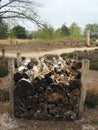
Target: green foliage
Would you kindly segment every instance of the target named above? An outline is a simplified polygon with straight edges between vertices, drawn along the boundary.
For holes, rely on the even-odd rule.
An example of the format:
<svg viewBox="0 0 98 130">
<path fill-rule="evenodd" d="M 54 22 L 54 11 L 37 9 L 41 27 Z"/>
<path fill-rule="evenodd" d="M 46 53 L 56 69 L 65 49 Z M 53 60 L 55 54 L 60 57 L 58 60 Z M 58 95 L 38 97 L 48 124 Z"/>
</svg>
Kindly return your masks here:
<svg viewBox="0 0 98 130">
<path fill-rule="evenodd" d="M 7 58 L 6 58 L 2 56 L 0 58 L 0 77 L 3 77 L 7 75 L 8 73 L 8 65 Z"/>
<path fill-rule="evenodd" d="M 44 25 L 44 27 L 43 28 L 38 30 L 34 32 L 33 33 L 33 38 L 46 39 L 53 39 L 54 35 L 54 30 L 51 26 L 49 27 L 48 25 Z"/>
<path fill-rule="evenodd" d="M 64 53 L 60 55 L 62 58 L 66 60 L 67 57 L 72 59 L 73 57 L 73 53 L 67 53 L 69 54 Z"/>
<path fill-rule="evenodd" d="M 2 18 L 0 18 L 0 39 L 3 39 L 7 38 L 8 34 L 8 25 L 4 22 Z"/>
<path fill-rule="evenodd" d="M 87 24 L 85 27 L 85 31 L 84 29 L 85 36 L 88 29 L 89 31 L 90 29 L 91 34 L 91 38 L 98 38 L 98 24 L 94 23 L 95 24 Z"/>
<path fill-rule="evenodd" d="M 1 94 L 0 99 L 0 100 L 4 102 L 9 100 L 9 90 L 7 89 L 1 89 L 0 92 L 0 96 Z"/>
<path fill-rule="evenodd" d="M 72 23 L 72 24 L 69 29 L 70 36 L 73 38 L 78 38 L 82 37 L 81 30 L 81 29 L 76 23 Z"/>
<path fill-rule="evenodd" d="M 98 70 L 98 58 L 94 58 L 90 60 L 90 69 L 94 70 Z"/>
<path fill-rule="evenodd" d="M 89 90 L 87 93 L 85 104 L 87 107 L 94 108 L 98 105 L 98 93 L 94 93 L 96 92 L 92 90 Z"/>
<path fill-rule="evenodd" d="M 69 128 L 65 128 L 65 130 L 71 130 Z"/>
<path fill-rule="evenodd" d="M 54 34 L 54 38 L 61 38 L 62 37 L 61 33 L 61 29 L 59 28 L 55 30 Z"/>
<path fill-rule="evenodd" d="M 61 28 L 61 32 L 62 36 L 68 36 L 69 34 L 69 29 L 66 25 L 62 25 Z"/>
<path fill-rule="evenodd" d="M 33 37 L 33 33 L 28 31 L 27 32 L 27 39 L 32 39 Z"/>
<path fill-rule="evenodd" d="M 83 38 L 82 34 L 81 29 L 76 23 L 73 23 L 69 29 L 64 23 L 59 29 L 58 27 L 55 31 L 53 27 L 46 25 L 44 25 L 44 27 L 38 30 L 33 32 L 33 38 L 37 39 L 35 38 L 44 39 L 52 39 L 56 38 L 54 39 L 68 38 Z"/>
<path fill-rule="evenodd" d="M 96 125 L 98 125 L 98 119 L 94 119 L 90 122 Z"/>
<path fill-rule="evenodd" d="M 26 39 L 27 38 L 26 29 L 23 27 L 19 25 L 16 26 L 11 29 L 13 30 L 11 30 L 14 35 L 15 36 L 20 39 Z"/>
</svg>

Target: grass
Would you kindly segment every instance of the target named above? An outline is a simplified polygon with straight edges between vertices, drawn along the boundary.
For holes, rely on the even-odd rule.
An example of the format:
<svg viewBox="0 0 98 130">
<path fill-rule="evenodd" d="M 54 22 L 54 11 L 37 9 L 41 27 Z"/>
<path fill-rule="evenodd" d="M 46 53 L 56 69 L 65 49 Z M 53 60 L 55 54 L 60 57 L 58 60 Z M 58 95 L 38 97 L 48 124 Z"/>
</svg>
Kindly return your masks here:
<svg viewBox="0 0 98 130">
<path fill-rule="evenodd" d="M 0 95 L 0 101 L 4 102 L 9 101 L 9 89 L 7 88 L 3 89 L 0 89 L 0 93 L 1 97 Z"/>
<path fill-rule="evenodd" d="M 95 108 L 98 104 L 98 93 L 95 92 L 95 90 L 88 90 L 87 93 L 85 104 L 87 107 L 91 108 Z"/>
<path fill-rule="evenodd" d="M 0 77 L 6 77 L 4 76 L 8 75 L 8 62 L 6 57 L 2 56 L 0 56 Z"/>
<path fill-rule="evenodd" d="M 90 122 L 93 124 L 98 125 L 98 119 L 94 119 Z"/>
<path fill-rule="evenodd" d="M 71 130 L 69 128 L 65 128 L 65 130 Z"/>
</svg>

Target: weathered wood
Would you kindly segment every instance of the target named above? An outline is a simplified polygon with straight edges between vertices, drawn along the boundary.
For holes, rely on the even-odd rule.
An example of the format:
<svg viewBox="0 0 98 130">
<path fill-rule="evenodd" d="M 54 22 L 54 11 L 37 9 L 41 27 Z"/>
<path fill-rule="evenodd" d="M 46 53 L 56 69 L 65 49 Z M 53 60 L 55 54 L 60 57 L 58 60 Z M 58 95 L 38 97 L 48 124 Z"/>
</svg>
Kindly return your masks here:
<svg viewBox="0 0 98 130">
<path fill-rule="evenodd" d="M 87 46 L 90 46 L 90 30 L 87 30 Z"/>
<path fill-rule="evenodd" d="M 2 56 L 5 56 L 5 48 L 3 47 L 1 51 L 2 52 Z"/>
<path fill-rule="evenodd" d="M 13 94 L 14 88 L 14 82 L 13 77 L 15 69 L 14 66 L 14 59 L 10 58 L 8 61 L 9 77 L 10 84 L 9 88 L 10 102 L 10 112 L 13 117 L 14 114 L 14 98 Z"/>
<path fill-rule="evenodd" d="M 17 64 L 19 68 L 21 64 L 21 53 L 17 53 Z"/>
<path fill-rule="evenodd" d="M 84 105 L 86 96 L 87 82 L 88 75 L 89 65 L 89 60 L 85 59 L 83 59 L 82 62 L 82 70 L 81 83 L 82 86 L 81 87 L 80 102 L 79 105 L 79 113 L 78 118 L 81 119 L 83 115 Z"/>
<path fill-rule="evenodd" d="M 73 53 L 73 58 L 74 60 L 78 60 L 78 53 Z"/>
</svg>

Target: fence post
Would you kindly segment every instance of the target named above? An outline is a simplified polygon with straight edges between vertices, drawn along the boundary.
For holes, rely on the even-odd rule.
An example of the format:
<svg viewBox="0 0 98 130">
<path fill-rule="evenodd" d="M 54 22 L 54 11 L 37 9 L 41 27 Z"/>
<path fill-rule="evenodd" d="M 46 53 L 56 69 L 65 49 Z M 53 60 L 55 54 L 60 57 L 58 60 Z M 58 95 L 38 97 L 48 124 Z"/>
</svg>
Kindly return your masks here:
<svg viewBox="0 0 98 130">
<path fill-rule="evenodd" d="M 88 72 L 89 68 L 89 60 L 85 59 L 83 59 L 82 62 L 82 71 L 81 80 L 81 84 L 80 97 L 79 110 L 78 118 L 81 119 L 83 115 L 84 106 L 85 102 L 86 95 L 87 85 Z"/>
<path fill-rule="evenodd" d="M 19 68 L 21 64 L 21 53 L 17 53 L 17 64 Z"/>
<path fill-rule="evenodd" d="M 9 93 L 10 107 L 10 113 L 13 117 L 14 115 L 14 97 L 13 93 L 14 89 L 14 83 L 13 76 L 15 71 L 14 64 L 14 59 L 13 58 L 9 58 L 8 60 L 8 64 L 9 76 L 10 85 L 9 88 Z"/>
<path fill-rule="evenodd" d="M 87 30 L 87 46 L 90 46 L 90 30 Z"/>
<path fill-rule="evenodd" d="M 78 52 L 76 53 L 75 51 L 73 54 L 73 58 L 74 60 L 78 60 Z"/>
</svg>

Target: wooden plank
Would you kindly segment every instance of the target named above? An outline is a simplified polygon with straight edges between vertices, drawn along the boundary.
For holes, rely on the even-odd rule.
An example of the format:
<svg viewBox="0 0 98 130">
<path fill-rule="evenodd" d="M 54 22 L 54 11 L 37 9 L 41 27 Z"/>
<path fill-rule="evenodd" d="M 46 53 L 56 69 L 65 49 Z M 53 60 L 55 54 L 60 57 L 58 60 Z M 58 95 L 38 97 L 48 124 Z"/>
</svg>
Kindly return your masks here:
<svg viewBox="0 0 98 130">
<path fill-rule="evenodd" d="M 17 53 L 17 64 L 19 68 L 21 65 L 21 53 Z"/>
<path fill-rule="evenodd" d="M 80 120 L 83 116 L 83 113 L 85 101 L 86 96 L 87 84 L 88 75 L 89 65 L 89 60 L 85 59 L 83 59 L 82 62 L 82 69 L 81 82 L 81 86 L 82 84 L 81 89 L 80 99 L 79 108 L 79 112 L 78 117 Z"/>
<path fill-rule="evenodd" d="M 10 100 L 9 98 L 10 102 L 10 113 L 13 117 L 14 115 L 14 97 L 13 93 L 14 89 L 14 82 L 13 77 L 15 69 L 14 66 L 14 59 L 13 58 L 9 58 L 8 61 L 9 77 L 10 84 L 9 88 L 9 90 Z"/>
</svg>

